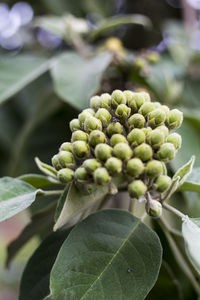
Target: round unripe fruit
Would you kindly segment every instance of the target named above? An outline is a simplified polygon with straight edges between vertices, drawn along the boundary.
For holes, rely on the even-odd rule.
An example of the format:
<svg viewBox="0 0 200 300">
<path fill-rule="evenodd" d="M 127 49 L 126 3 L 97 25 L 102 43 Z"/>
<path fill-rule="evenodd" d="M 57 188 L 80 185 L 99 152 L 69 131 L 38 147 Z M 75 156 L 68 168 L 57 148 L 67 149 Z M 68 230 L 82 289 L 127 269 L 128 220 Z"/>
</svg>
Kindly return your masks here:
<svg viewBox="0 0 200 300">
<path fill-rule="evenodd" d="M 84 161 L 83 166 L 87 171 L 89 174 L 93 174 L 93 173 L 97 168 L 101 167 L 101 163 L 96 160 L 98 159 L 91 158 L 93 159 L 88 159 Z"/>
<path fill-rule="evenodd" d="M 113 148 L 116 144 L 121 143 L 127 143 L 127 141 L 125 137 L 126 136 L 124 136 L 120 134 L 116 134 L 112 135 L 112 136 L 110 140 L 110 143 Z"/>
<path fill-rule="evenodd" d="M 80 130 L 81 128 L 81 127 L 79 119 L 74 119 L 70 121 L 70 128 L 72 132 L 77 131 L 75 130 Z"/>
<path fill-rule="evenodd" d="M 93 96 L 90 100 L 90 106 L 92 109 L 97 110 L 100 106 L 100 97 L 98 96 Z"/>
<path fill-rule="evenodd" d="M 149 144 L 144 143 L 142 144 L 137 147 L 136 148 L 134 152 L 135 156 L 145 162 L 146 161 L 151 159 L 153 155 L 153 152 L 151 146 L 147 145 Z"/>
<path fill-rule="evenodd" d="M 60 151 L 58 155 L 59 164 L 60 164 L 62 168 L 68 168 L 73 167 L 74 162 L 74 158 L 72 153 L 68 151 Z"/>
<path fill-rule="evenodd" d="M 130 128 L 143 128 L 145 125 L 145 121 L 146 123 L 144 116 L 140 114 L 136 113 L 137 114 L 133 114 L 128 120 L 128 123 Z"/>
<path fill-rule="evenodd" d="M 95 130 L 91 132 L 89 136 L 89 144 L 93 147 L 94 147 L 98 144 L 107 142 L 106 141 L 106 137 L 104 133 L 102 131 L 98 130 Z"/>
<path fill-rule="evenodd" d="M 143 173 L 144 169 L 144 165 L 142 161 L 138 158 L 132 158 L 134 159 L 130 159 L 127 164 L 126 170 L 128 175 L 130 175 L 132 177 L 136 178 L 138 177 Z"/>
<path fill-rule="evenodd" d="M 88 157 L 88 156 L 90 152 L 90 151 L 89 147 L 87 143 L 83 141 L 75 141 L 72 145 L 72 150 L 74 155 L 79 159 L 83 159 L 87 157 Z"/>
<path fill-rule="evenodd" d="M 119 159 L 115 157 L 111 157 L 106 161 L 105 165 L 109 173 L 109 174 L 114 175 L 115 175 L 121 172 L 122 170 L 122 161 Z"/>
<path fill-rule="evenodd" d="M 123 92 L 126 98 L 127 105 L 129 102 L 129 100 L 130 102 L 133 97 L 134 93 L 133 92 L 129 90 L 126 90 Z"/>
<path fill-rule="evenodd" d="M 173 133 L 168 136 L 166 141 L 169 143 L 172 143 L 176 149 L 179 149 L 180 148 L 182 143 L 182 139 L 180 135 L 177 133 Z"/>
<path fill-rule="evenodd" d="M 91 112 L 87 110 L 83 110 L 78 116 L 79 121 L 80 123 L 80 125 L 83 129 L 84 125 L 85 120 L 91 117 L 92 117 L 92 116 Z"/>
<path fill-rule="evenodd" d="M 162 214 L 162 207 L 161 203 L 155 200 L 151 200 L 149 204 L 150 205 L 146 204 L 146 210 L 149 216 L 153 217 L 154 218 L 159 218 Z"/>
<path fill-rule="evenodd" d="M 63 142 L 65 143 L 62 143 L 59 149 L 59 151 L 63 151 L 61 150 L 66 151 L 72 152 L 72 143 L 68 142 Z"/>
<path fill-rule="evenodd" d="M 60 170 L 61 168 L 61 166 L 59 162 L 59 155 L 57 154 L 53 156 L 52 159 L 52 163 L 53 167 L 57 170 Z"/>
<path fill-rule="evenodd" d="M 161 130 L 157 129 L 153 130 L 148 134 L 147 139 L 148 143 L 155 149 L 157 149 L 165 142 L 165 138 L 164 134 Z"/>
<path fill-rule="evenodd" d="M 78 141 L 81 140 L 87 142 L 88 140 L 88 134 L 81 130 L 78 130 L 72 133 L 72 139 L 71 137 L 72 142 Z"/>
<path fill-rule="evenodd" d="M 145 169 L 146 173 L 148 177 L 153 178 L 157 177 L 161 175 L 163 171 L 163 167 L 162 162 L 155 160 L 151 160 L 153 161 L 148 162 Z"/>
<path fill-rule="evenodd" d="M 175 157 L 176 150 L 173 144 L 169 143 L 163 143 L 165 144 L 161 145 L 160 150 L 159 148 L 158 155 L 159 159 L 165 162 L 167 162 L 171 160 Z"/>
<path fill-rule="evenodd" d="M 130 147 L 127 143 L 119 143 L 114 146 L 113 153 L 115 156 L 123 161 L 125 160 L 129 160 L 131 157 L 133 153 L 132 149 Z"/>
<path fill-rule="evenodd" d="M 109 137 L 113 135 L 114 134 L 118 134 L 116 133 L 121 134 L 123 131 L 123 126 L 118 122 L 113 122 L 109 124 L 106 130 L 106 134 L 107 133 Z"/>
<path fill-rule="evenodd" d="M 112 99 L 111 100 L 112 105 L 115 109 L 118 105 L 122 104 L 126 104 L 126 97 L 123 92 L 119 90 L 115 90 L 115 92 L 114 90 L 111 96 Z"/>
<path fill-rule="evenodd" d="M 109 175 L 108 170 L 107 172 L 106 168 L 99 168 L 95 170 L 94 175 L 94 180 L 96 184 L 101 185 L 105 185 L 109 183 L 111 179 L 111 177 Z"/>
<path fill-rule="evenodd" d="M 166 118 L 166 114 L 165 113 L 161 108 L 158 108 L 149 113 L 148 118 L 148 122 L 149 126 L 153 127 L 153 128 L 161 125 L 165 122 Z"/>
<path fill-rule="evenodd" d="M 95 149 L 95 157 L 101 161 L 105 161 L 109 158 L 111 157 L 112 153 L 112 149 L 109 145 L 105 144 L 98 144 Z"/>
<path fill-rule="evenodd" d="M 97 119 L 98 119 L 102 122 L 103 126 L 107 126 L 110 122 L 112 116 L 111 115 L 108 110 L 104 108 L 100 108 L 96 113 L 96 115 L 95 115 Z"/>
<path fill-rule="evenodd" d="M 183 113 L 177 109 L 174 109 L 170 111 L 168 116 L 167 125 L 169 129 L 174 129 L 180 127 L 182 123 L 183 119 Z"/>
<path fill-rule="evenodd" d="M 136 128 L 134 129 L 129 133 L 127 137 L 128 141 L 131 145 L 131 146 L 135 147 L 145 142 L 146 137 L 144 131 L 141 129 Z"/>
<path fill-rule="evenodd" d="M 109 110 L 111 106 L 111 96 L 107 93 L 105 93 L 101 95 L 100 100 L 100 107 L 103 108 L 107 109 Z"/>
<path fill-rule="evenodd" d="M 84 182 L 88 181 L 88 174 L 85 168 L 84 167 L 80 167 L 76 169 L 74 176 L 77 181 Z"/>
<path fill-rule="evenodd" d="M 161 193 L 166 191 L 171 185 L 172 181 L 170 177 L 166 175 L 160 175 L 157 179 L 155 183 L 156 190 Z"/>
<path fill-rule="evenodd" d="M 87 118 L 84 122 L 84 130 L 89 133 L 94 130 L 102 130 L 102 124 L 100 120 L 95 117 L 91 116 Z"/>
<path fill-rule="evenodd" d="M 136 92 L 138 93 L 134 93 L 133 99 L 134 97 L 138 110 L 145 102 L 149 102 L 151 101 L 150 98 L 149 94 L 145 92 Z"/>
<path fill-rule="evenodd" d="M 72 181 L 74 177 L 74 171 L 68 168 L 64 168 L 60 170 L 59 170 L 57 174 L 58 180 L 63 183 L 68 183 Z"/>
<path fill-rule="evenodd" d="M 142 196 L 144 196 L 147 190 L 147 186 L 143 183 L 144 182 L 140 180 L 137 180 L 133 181 L 130 185 L 129 183 L 128 189 L 130 197 L 133 198 L 139 199 Z"/>
<path fill-rule="evenodd" d="M 129 117 L 131 112 L 131 110 L 128 106 L 124 104 L 120 104 L 119 106 L 118 104 L 117 110 L 116 108 L 115 114 L 118 118 L 123 119 L 125 119 Z"/>
<path fill-rule="evenodd" d="M 169 129 L 164 125 L 160 125 L 162 126 L 157 126 L 159 127 L 155 128 L 163 132 L 165 138 L 167 138 L 169 131 Z"/>
<path fill-rule="evenodd" d="M 146 128 L 142 128 L 142 129 L 146 136 L 148 136 L 148 135 L 152 130 L 152 128 L 150 127 L 144 127 Z"/>
<path fill-rule="evenodd" d="M 145 117 L 152 111 L 154 110 L 154 104 L 151 102 L 146 102 L 143 104 L 142 105 L 139 110 L 139 113 L 143 115 Z"/>
</svg>

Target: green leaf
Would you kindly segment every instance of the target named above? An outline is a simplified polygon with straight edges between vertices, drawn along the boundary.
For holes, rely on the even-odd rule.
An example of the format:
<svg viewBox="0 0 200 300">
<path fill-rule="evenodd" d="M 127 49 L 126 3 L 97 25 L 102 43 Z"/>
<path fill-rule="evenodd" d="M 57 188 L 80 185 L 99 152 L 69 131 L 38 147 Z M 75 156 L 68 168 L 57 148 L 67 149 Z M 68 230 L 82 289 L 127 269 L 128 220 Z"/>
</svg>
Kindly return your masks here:
<svg viewBox="0 0 200 300">
<path fill-rule="evenodd" d="M 107 186 L 95 186 L 93 185 L 92 189 L 89 195 L 85 195 L 74 185 L 76 184 L 71 184 L 69 190 L 67 194 L 65 203 L 54 227 L 54 231 L 64 226 L 65 224 L 65 227 L 70 227 L 74 225 L 75 225 L 82 215 L 87 209 L 91 207 L 97 202 L 102 200 L 107 193 L 108 195 L 109 187 Z"/>
<path fill-rule="evenodd" d="M 22 89 L 31 82 L 47 71 L 48 71 L 49 67 L 49 61 L 44 58 L 31 55 L 19 55 L 12 57 L 6 56 L 0 58 L 0 103 L 8 99 L 14 95 Z"/>
<path fill-rule="evenodd" d="M 100 85 L 100 83 L 103 73 L 110 63 L 112 58 L 111 54 L 107 53 L 103 53 L 90 59 L 86 59 L 74 52 L 69 52 L 62 55 L 58 58 L 53 66 L 51 73 L 54 81 L 55 92 L 66 102 L 70 104 L 74 107 L 78 109 L 82 109 L 88 106 L 89 102 L 89 98 L 96 92 Z"/>
<path fill-rule="evenodd" d="M 180 186 L 184 183 L 186 179 L 190 174 L 192 171 L 195 159 L 195 158 L 193 155 L 190 160 L 187 163 L 177 170 L 178 171 L 174 174 L 173 179 L 175 179 L 179 177 L 180 177 L 179 182 L 179 186 Z"/>
<path fill-rule="evenodd" d="M 58 231 L 55 233 L 51 233 L 41 244 L 36 250 L 32 256 L 29 260 L 27 265 L 25 269 L 21 280 L 20 289 L 19 300 L 42 300 L 49 292 L 49 282 L 50 272 L 52 268 L 60 248 L 71 230 L 67 231 Z"/>
<path fill-rule="evenodd" d="M 28 183 L 38 189 L 39 188 L 44 188 L 53 186 L 58 184 L 58 182 L 53 179 L 54 178 L 43 176 L 44 175 L 34 174 L 24 174 L 26 175 L 19 176 L 18 179 Z"/>
<path fill-rule="evenodd" d="M 52 166 L 42 162 L 42 160 L 41 162 L 37 156 L 35 159 L 35 161 L 39 169 L 46 175 L 55 178 L 53 179 L 57 179 L 57 172 Z M 58 180 L 57 182 L 59 183 Z"/>
<path fill-rule="evenodd" d="M 69 190 L 69 189 L 71 185 L 69 183 L 65 188 L 58 201 L 58 202 L 55 215 L 54 218 L 56 223 L 62 211 L 64 205 L 67 198 L 67 197 Z"/>
<path fill-rule="evenodd" d="M 194 168 L 191 173 L 186 180 L 179 188 L 179 190 L 183 191 L 200 192 L 200 168 Z"/>
<path fill-rule="evenodd" d="M 188 218 L 188 217 L 183 220 L 182 228 L 182 232 L 185 242 L 186 251 L 189 258 L 192 264 L 198 273 L 200 274 L 200 218 Z"/>
<path fill-rule="evenodd" d="M 3 221 L 13 216 L 30 206 L 35 200 L 37 193 L 41 191 L 34 188 L 34 187 L 20 180 L 8 177 L 4 177 L 0 179 L 0 221 Z"/>
<path fill-rule="evenodd" d="M 105 19 L 98 24 L 97 23 L 97 28 L 93 30 L 89 36 L 90 39 L 94 39 L 101 35 L 102 35 L 112 30 L 114 30 L 124 25 L 141 25 L 147 27 L 151 27 L 152 25 L 151 20 L 147 17 L 143 15 L 139 14 L 128 14 L 130 15 L 118 16 L 113 17 L 106 19 Z"/>
<path fill-rule="evenodd" d="M 131 214 L 125 211 L 117 210 L 105 210 L 91 215 L 72 230 L 67 239 L 64 243 L 59 253 L 51 273 L 50 282 L 51 295 L 47 299 L 61 300 L 74 299 L 99 299 L 103 300 L 105 299 L 114 300 L 118 299 L 125 300 L 131 299 L 138 300 L 144 299 L 155 283 L 157 279 L 161 263 L 162 251 L 161 245 L 158 237 L 155 232 Z"/>
</svg>

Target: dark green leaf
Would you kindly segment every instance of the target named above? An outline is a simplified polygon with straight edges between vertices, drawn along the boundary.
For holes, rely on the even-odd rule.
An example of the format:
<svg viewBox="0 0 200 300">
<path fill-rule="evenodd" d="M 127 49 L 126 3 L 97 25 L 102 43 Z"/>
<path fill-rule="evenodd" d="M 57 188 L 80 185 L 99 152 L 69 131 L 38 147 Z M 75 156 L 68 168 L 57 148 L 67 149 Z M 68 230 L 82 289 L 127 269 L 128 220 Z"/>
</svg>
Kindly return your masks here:
<svg viewBox="0 0 200 300">
<path fill-rule="evenodd" d="M 44 188 L 53 186 L 58 184 L 59 183 L 50 177 L 47 177 L 42 175 L 36 174 L 26 174 L 19 177 L 17 178 L 28 183 L 36 188 Z"/>
<path fill-rule="evenodd" d="M 157 279 L 161 263 L 162 251 L 161 245 L 156 233 L 131 214 L 125 211 L 117 210 L 105 210 L 91 215 L 77 226 L 72 231 L 63 245 L 59 253 L 51 273 L 50 282 L 51 295 L 46 299 L 60 300 L 77 299 L 86 299 L 117 300 L 115 299 L 127 300 L 131 299 L 138 300 L 144 299 L 155 283 Z"/>
</svg>

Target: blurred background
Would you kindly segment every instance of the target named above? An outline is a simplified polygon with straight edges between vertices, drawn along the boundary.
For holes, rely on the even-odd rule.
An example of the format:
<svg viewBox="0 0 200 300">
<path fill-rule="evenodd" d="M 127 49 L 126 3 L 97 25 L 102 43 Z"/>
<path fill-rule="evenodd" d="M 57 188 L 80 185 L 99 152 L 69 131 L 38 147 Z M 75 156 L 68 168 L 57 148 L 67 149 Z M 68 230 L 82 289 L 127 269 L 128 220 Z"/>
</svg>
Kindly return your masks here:
<svg viewBox="0 0 200 300">
<path fill-rule="evenodd" d="M 139 90 L 144 89 L 149 91 L 153 99 L 173 107 L 178 107 L 184 111 L 184 123 L 180 131 L 183 137 L 183 147 L 170 166 L 172 172 L 189 159 L 192 154 L 196 154 L 196 167 L 200 167 L 200 0 L 194 0 L 88 0 L 44 0 L 20 2 L 11 1 L 0 2 L 0 176 L 11 176 L 16 177 L 28 173 L 38 173 L 33 157 L 39 156 L 41 160 L 48 163 L 62 142 L 69 140 L 70 134 L 68 123 L 82 109 L 88 106 L 89 99 L 94 93 L 111 92 L 114 88 Z M 14 300 L 18 298 L 19 281 L 26 262 L 48 229 L 52 226 L 51 221 L 45 219 L 42 223 L 40 237 L 34 235 L 34 230 L 29 230 L 24 239 L 20 240 L 13 255 L 14 259 L 9 269 L 4 269 L 8 244 L 18 236 L 29 222 L 35 219 L 47 203 L 40 203 L 36 201 L 31 210 L 1 224 L 0 229 L 0 300 Z M 197 193 L 185 193 L 182 200 L 183 209 L 192 216 L 200 216 L 200 199 Z M 186 291 L 185 297 L 172 299 L 193 299 L 191 291 Z"/>
</svg>

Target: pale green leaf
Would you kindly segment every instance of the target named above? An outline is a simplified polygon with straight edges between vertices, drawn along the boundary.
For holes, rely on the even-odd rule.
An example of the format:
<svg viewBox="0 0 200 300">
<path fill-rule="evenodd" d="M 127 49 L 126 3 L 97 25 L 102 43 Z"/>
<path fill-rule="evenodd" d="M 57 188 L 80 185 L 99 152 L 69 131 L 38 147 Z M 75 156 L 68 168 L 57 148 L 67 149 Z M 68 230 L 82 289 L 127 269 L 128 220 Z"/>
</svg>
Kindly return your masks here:
<svg viewBox="0 0 200 300">
<path fill-rule="evenodd" d="M 23 181 L 28 183 L 38 189 L 39 188 L 44 188 L 53 186 L 58 184 L 58 182 L 54 179 L 50 177 L 47 177 L 43 175 L 35 174 L 25 174 L 20 176 L 17 178 Z"/>
<path fill-rule="evenodd" d="M 42 162 L 42 160 L 41 162 L 37 156 L 35 159 L 35 161 L 39 169 L 46 175 L 51 177 L 55 179 L 57 179 L 57 172 L 52 166 Z"/>
<path fill-rule="evenodd" d="M 184 165 L 178 169 L 176 173 L 174 174 L 173 179 L 177 179 L 175 178 L 180 177 L 179 182 L 179 186 L 180 186 L 184 183 L 186 179 L 190 174 L 192 171 L 195 159 L 195 158 L 193 155 L 190 160 Z"/>
<path fill-rule="evenodd" d="M 179 188 L 179 190 L 183 191 L 200 192 L 200 168 L 194 168 L 191 173 L 186 180 Z"/>
</svg>

